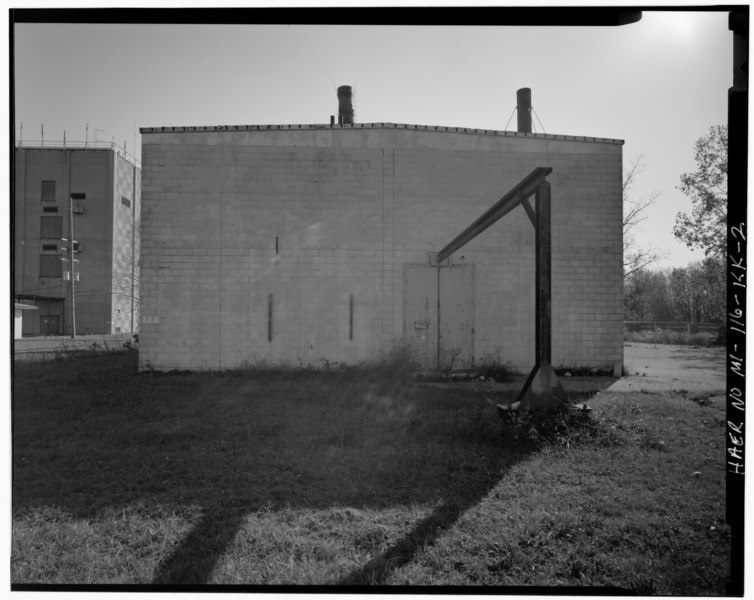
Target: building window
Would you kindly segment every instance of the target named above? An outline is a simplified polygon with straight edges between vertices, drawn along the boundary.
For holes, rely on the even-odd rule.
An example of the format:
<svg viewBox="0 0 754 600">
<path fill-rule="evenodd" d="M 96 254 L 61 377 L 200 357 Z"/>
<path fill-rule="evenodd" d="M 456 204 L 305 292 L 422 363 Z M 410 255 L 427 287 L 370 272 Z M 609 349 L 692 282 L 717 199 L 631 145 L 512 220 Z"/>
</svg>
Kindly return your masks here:
<svg viewBox="0 0 754 600">
<path fill-rule="evenodd" d="M 57 213 L 58 211 L 58 207 L 56 206 L 42 206 L 42 211 L 46 213 Z"/>
<path fill-rule="evenodd" d="M 85 200 L 86 198 L 86 193 L 71 193 L 70 196 L 72 200 Z"/>
<path fill-rule="evenodd" d="M 41 249 L 45 252 L 51 251 L 53 252 L 57 252 L 58 250 L 58 245 L 56 244 L 43 244 Z"/>
<path fill-rule="evenodd" d="M 40 272 L 39 274 L 40 278 L 60 278 L 62 273 L 62 262 L 56 254 L 40 254 Z"/>
<path fill-rule="evenodd" d="M 62 236 L 62 217 L 45 217 L 41 217 L 40 238 L 45 239 L 60 239 Z"/>
<path fill-rule="evenodd" d="M 127 197 L 122 197 L 121 199 L 121 203 L 127 207 L 131 208 L 131 203 L 130 199 L 126 198 Z"/>
<path fill-rule="evenodd" d="M 56 193 L 55 195 L 56 182 L 53 180 L 42 180 L 41 183 L 41 202 L 49 202 L 53 203 L 56 202 Z"/>
</svg>

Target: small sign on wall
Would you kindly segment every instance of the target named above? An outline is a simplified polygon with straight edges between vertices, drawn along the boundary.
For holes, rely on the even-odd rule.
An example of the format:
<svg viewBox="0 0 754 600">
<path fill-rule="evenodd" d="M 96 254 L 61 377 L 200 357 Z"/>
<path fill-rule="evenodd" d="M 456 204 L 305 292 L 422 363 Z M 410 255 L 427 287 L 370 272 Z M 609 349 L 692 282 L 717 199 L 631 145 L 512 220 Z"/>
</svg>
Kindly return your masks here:
<svg viewBox="0 0 754 600">
<path fill-rule="evenodd" d="M 159 316 L 143 316 L 142 319 L 142 323 L 145 324 L 158 324 L 159 322 Z"/>
</svg>

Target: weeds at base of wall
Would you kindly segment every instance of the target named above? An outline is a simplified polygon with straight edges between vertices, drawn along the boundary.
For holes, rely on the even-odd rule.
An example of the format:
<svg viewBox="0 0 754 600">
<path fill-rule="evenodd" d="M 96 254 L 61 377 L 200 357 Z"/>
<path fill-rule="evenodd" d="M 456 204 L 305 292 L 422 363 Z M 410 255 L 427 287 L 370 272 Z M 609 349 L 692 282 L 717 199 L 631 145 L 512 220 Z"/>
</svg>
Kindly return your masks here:
<svg viewBox="0 0 754 600">
<path fill-rule="evenodd" d="M 515 376 L 520 375 L 510 362 L 503 361 L 502 356 L 502 349 L 496 348 L 494 352 L 488 354 L 480 358 L 476 363 L 473 371 L 476 378 L 483 378 L 486 380 L 493 380 L 499 382 L 508 382 L 513 381 Z"/>
<path fill-rule="evenodd" d="M 508 382 L 521 375 L 509 362 L 503 362 L 499 357 L 499 350 L 478 360 L 473 368 L 454 370 L 423 369 L 418 351 L 412 341 L 395 339 L 387 350 L 369 359 L 363 359 L 354 363 L 332 361 L 325 357 L 313 362 L 305 362 L 301 356 L 294 361 L 272 361 L 266 358 L 254 359 L 243 358 L 237 368 L 226 370 L 248 372 L 312 373 L 316 372 L 337 373 L 349 373 L 401 379 L 417 379 L 423 381 L 472 381 L 481 377 L 499 382 Z"/>
<path fill-rule="evenodd" d="M 222 370 L 220 372 L 237 373 L 259 372 L 287 374 L 326 373 L 353 374 L 383 376 L 388 376 L 400 379 L 408 378 L 421 368 L 419 361 L 416 357 L 416 353 L 410 344 L 399 341 L 393 344 L 389 350 L 372 359 L 366 359 L 353 363 L 347 363 L 339 361 L 333 361 L 325 357 L 319 359 L 314 362 L 307 362 L 300 356 L 294 361 L 273 361 L 267 358 L 245 358 L 239 362 L 239 367 Z"/>
<path fill-rule="evenodd" d="M 212 368 L 205 363 L 199 370 L 215 375 L 260 373 L 286 375 L 301 374 L 328 373 L 348 374 L 402 380 L 438 381 L 442 382 L 461 381 L 473 381 L 480 378 L 500 382 L 509 382 L 521 375 L 509 362 L 502 362 L 499 358 L 500 351 L 486 356 L 479 360 L 473 368 L 454 371 L 429 370 L 423 369 L 416 349 L 411 342 L 397 339 L 392 344 L 388 350 L 370 359 L 363 359 L 354 363 L 335 361 L 323 357 L 313 362 L 306 362 L 300 355 L 295 361 L 273 360 L 266 357 L 257 358 L 239 353 L 238 366 L 225 368 Z M 143 372 L 154 372 L 155 368 L 147 361 L 140 369 Z M 193 372 L 190 368 L 166 370 L 170 373 Z"/>
<path fill-rule="evenodd" d="M 560 377 L 612 377 L 614 376 L 612 367 L 599 368 L 579 366 L 560 366 L 554 368 L 555 373 Z"/>
</svg>

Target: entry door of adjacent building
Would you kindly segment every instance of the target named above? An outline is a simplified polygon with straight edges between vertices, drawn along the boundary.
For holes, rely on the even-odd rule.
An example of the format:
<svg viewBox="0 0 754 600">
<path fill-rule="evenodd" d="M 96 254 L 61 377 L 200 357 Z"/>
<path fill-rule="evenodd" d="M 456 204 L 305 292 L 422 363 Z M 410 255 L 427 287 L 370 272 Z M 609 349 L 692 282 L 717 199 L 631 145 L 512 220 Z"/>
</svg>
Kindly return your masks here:
<svg viewBox="0 0 754 600">
<path fill-rule="evenodd" d="M 44 336 L 56 336 L 60 334 L 60 315 L 54 314 L 45 314 L 40 316 L 40 334 Z"/>
<path fill-rule="evenodd" d="M 406 265 L 404 287 L 404 337 L 413 349 L 424 369 L 456 369 L 471 368 L 473 364 L 474 320 L 474 269 L 472 265 L 445 267 L 431 267 L 420 265 Z"/>
</svg>

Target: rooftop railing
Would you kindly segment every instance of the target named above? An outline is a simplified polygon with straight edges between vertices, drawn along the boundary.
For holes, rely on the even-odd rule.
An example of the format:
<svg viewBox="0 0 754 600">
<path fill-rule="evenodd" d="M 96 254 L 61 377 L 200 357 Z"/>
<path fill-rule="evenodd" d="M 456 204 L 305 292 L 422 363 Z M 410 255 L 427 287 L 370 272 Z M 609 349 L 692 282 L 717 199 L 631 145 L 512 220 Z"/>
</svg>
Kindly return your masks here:
<svg viewBox="0 0 754 600">
<path fill-rule="evenodd" d="M 98 140 L 92 141 L 52 140 L 16 140 L 15 146 L 17 148 L 56 149 L 101 149 L 112 150 L 121 156 L 140 167 L 142 162 L 125 149 L 114 142 L 110 142 Z"/>
</svg>

